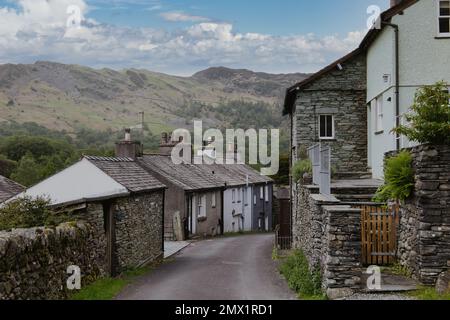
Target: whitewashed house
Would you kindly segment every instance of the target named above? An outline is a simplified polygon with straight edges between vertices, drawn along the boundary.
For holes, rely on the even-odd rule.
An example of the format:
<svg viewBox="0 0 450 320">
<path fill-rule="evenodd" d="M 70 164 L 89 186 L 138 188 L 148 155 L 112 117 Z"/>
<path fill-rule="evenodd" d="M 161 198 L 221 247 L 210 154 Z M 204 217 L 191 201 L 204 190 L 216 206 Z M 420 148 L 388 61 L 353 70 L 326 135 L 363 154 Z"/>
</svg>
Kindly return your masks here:
<svg viewBox="0 0 450 320">
<path fill-rule="evenodd" d="M 413 102 L 416 91 L 421 86 L 430 85 L 443 80 L 450 83 L 450 0 L 407 0 L 399 1 L 392 0 L 390 9 L 382 13 L 377 28 L 370 31 L 362 42 L 361 47 L 367 50 L 367 94 L 368 116 L 368 164 L 371 169 L 374 178 L 383 178 L 383 159 L 386 152 L 412 146 L 412 143 L 405 138 L 392 133 L 392 129 L 401 124 L 405 124 L 403 115 L 408 111 Z"/>
</svg>

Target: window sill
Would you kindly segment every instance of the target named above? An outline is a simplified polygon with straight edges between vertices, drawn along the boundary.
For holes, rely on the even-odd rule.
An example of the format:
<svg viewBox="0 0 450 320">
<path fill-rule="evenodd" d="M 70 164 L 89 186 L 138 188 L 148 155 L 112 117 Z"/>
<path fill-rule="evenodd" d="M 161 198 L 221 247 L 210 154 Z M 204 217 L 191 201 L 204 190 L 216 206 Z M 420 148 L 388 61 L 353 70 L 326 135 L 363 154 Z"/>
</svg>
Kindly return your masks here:
<svg viewBox="0 0 450 320">
<path fill-rule="evenodd" d="M 450 35 L 439 35 L 441 36 L 436 36 L 435 39 L 437 40 L 446 39 L 450 39 Z"/>
<path fill-rule="evenodd" d="M 380 130 L 382 131 L 378 131 L 374 132 L 374 135 L 379 135 L 384 134 L 384 130 Z"/>
<path fill-rule="evenodd" d="M 207 217 L 198 217 L 197 221 L 198 219 L 198 222 L 203 222 L 207 220 Z"/>
<path fill-rule="evenodd" d="M 334 138 L 319 138 L 320 141 L 336 141 L 337 139 L 333 137 Z"/>
</svg>

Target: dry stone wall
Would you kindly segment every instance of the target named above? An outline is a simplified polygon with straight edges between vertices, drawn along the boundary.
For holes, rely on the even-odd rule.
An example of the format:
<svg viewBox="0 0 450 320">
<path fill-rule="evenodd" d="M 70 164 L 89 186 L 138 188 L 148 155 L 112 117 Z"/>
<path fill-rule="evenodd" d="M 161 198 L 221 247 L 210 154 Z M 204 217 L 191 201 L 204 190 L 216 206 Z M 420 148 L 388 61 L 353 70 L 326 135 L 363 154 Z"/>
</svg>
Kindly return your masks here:
<svg viewBox="0 0 450 320">
<path fill-rule="evenodd" d="M 86 285 L 105 274 L 104 267 L 105 260 L 104 239 L 98 237 L 94 226 L 81 222 L 76 223 L 66 223 L 52 229 L 46 228 L 16 229 L 10 232 L 0 232 L 0 300 L 9 299 L 63 299 L 67 297 L 70 291 L 67 289 L 66 282 L 68 278 L 67 268 L 72 265 L 80 266 L 82 285 Z"/>
<path fill-rule="evenodd" d="M 450 269 L 450 145 L 422 145 L 410 149 L 413 159 L 413 168 L 415 172 L 415 190 L 413 196 L 402 205 L 399 235 L 399 247 L 398 254 L 401 263 L 409 268 L 421 282 L 425 284 L 434 285 L 440 275 Z"/>
</svg>

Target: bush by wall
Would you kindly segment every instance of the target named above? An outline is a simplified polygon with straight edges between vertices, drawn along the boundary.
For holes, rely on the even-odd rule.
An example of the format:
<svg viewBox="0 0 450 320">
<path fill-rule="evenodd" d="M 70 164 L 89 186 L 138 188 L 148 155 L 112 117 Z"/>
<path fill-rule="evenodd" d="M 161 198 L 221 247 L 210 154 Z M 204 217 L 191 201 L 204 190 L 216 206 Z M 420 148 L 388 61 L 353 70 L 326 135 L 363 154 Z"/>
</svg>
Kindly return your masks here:
<svg viewBox="0 0 450 320">
<path fill-rule="evenodd" d="M 414 187 L 414 171 L 412 167 L 412 157 L 410 153 L 406 151 L 401 151 L 398 155 L 386 160 L 385 171 L 385 184 L 378 191 L 374 198 L 374 201 L 379 202 L 386 202 L 389 200 L 398 200 L 403 201 L 411 195 Z"/>
<path fill-rule="evenodd" d="M 0 231 L 5 230 L 10 230 L 14 228 L 29 228 L 43 226 L 55 226 L 59 224 L 70 220 L 69 214 L 57 214 L 50 209 L 49 208 L 50 200 L 42 197 L 33 198 L 29 197 L 24 197 L 7 203 L 2 207 L 0 207 Z"/>
<path fill-rule="evenodd" d="M 306 159 L 299 161 L 294 165 L 293 170 L 293 177 L 296 182 L 303 178 L 303 177 L 305 173 L 309 173 L 312 174 L 312 164 L 310 160 L 309 159 Z"/>
<path fill-rule="evenodd" d="M 416 94 L 415 100 L 410 113 L 405 116 L 410 125 L 405 126 L 401 126 L 394 131 L 407 137 L 412 141 L 416 141 L 420 143 L 445 144 L 450 144 L 450 108 L 449 104 L 450 96 L 448 89 L 449 85 L 443 82 L 439 82 L 432 86 L 425 86 L 419 89 Z"/>
<path fill-rule="evenodd" d="M 310 270 L 307 259 L 301 250 L 296 250 L 293 254 L 287 258 L 285 262 L 281 265 L 280 270 L 281 272 L 288 282 L 289 287 L 297 292 L 302 298 L 315 297 L 322 297 L 323 295 L 321 284 L 322 283 L 320 270 Z"/>
</svg>

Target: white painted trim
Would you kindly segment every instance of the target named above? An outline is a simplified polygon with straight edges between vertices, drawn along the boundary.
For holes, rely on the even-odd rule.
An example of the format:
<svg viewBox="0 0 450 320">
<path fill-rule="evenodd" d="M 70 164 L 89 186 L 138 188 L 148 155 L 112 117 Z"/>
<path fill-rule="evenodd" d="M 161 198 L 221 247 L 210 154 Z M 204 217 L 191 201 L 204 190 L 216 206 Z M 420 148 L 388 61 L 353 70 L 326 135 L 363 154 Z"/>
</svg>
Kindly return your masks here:
<svg viewBox="0 0 450 320">
<path fill-rule="evenodd" d="M 319 139 L 322 140 L 334 140 L 335 138 L 335 116 L 331 114 L 319 114 L 318 119 L 318 131 Z M 332 118 L 332 136 L 330 137 L 321 137 L 320 132 L 321 126 L 321 122 L 320 120 L 321 116 L 331 116 Z"/>
<path fill-rule="evenodd" d="M 437 38 L 444 37 L 442 38 L 449 37 L 450 37 L 450 32 L 448 33 L 441 33 L 440 30 L 440 21 L 439 21 L 441 17 L 443 18 L 447 18 L 448 17 L 450 21 L 450 14 L 449 16 L 441 16 L 440 13 L 440 2 L 443 1 L 447 1 L 445 0 L 436 0 L 437 12 L 437 20 L 436 18 L 437 26 Z"/>
</svg>

